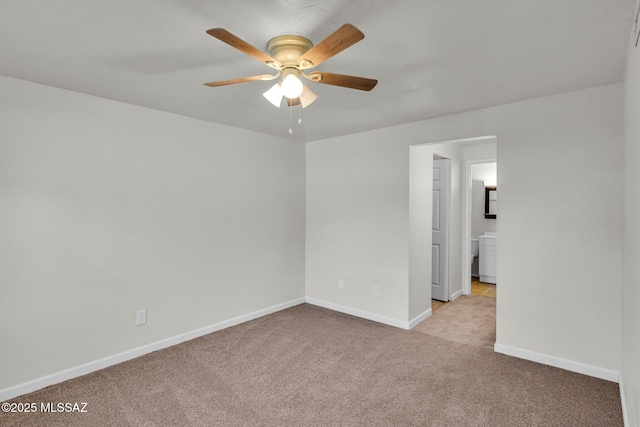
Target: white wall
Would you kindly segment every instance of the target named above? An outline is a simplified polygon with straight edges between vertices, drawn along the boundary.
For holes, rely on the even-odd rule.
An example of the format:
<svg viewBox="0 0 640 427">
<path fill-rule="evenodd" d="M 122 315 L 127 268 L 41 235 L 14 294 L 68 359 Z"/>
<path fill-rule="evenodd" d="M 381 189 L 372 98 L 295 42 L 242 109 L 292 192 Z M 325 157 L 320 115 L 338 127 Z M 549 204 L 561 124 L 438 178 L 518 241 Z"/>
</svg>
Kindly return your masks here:
<svg viewBox="0 0 640 427">
<path fill-rule="evenodd" d="M 304 297 L 304 234 L 305 148 L 303 144 L 0 76 L 0 296 L 0 390 L 91 361 L 292 300 Z M 148 324 L 135 327 L 135 312 L 140 309 L 148 309 Z"/>
<path fill-rule="evenodd" d="M 635 47 L 635 34 L 632 33 L 628 54 L 625 85 L 625 144 L 624 148 L 625 172 L 624 269 L 622 335 L 622 377 L 628 417 L 628 426 L 640 426 L 640 347 L 640 266 L 638 262 L 640 255 L 640 171 L 640 47 Z"/>
<path fill-rule="evenodd" d="M 452 257 L 450 273 L 451 293 L 461 289 L 461 209 L 461 152 L 459 147 L 446 144 L 417 146 L 410 157 L 408 145 L 389 144 L 387 140 L 371 140 L 366 133 L 307 144 L 306 294 L 316 302 L 330 303 L 332 308 L 347 307 L 357 311 L 376 315 L 378 320 L 393 324 L 405 324 L 430 309 L 431 293 L 431 236 L 430 225 L 433 177 L 432 160 L 435 153 L 452 159 L 452 228 L 451 251 L 459 256 Z M 373 296 L 373 285 L 380 289 L 380 296 Z M 344 288 L 338 287 L 340 279 L 344 279 Z M 342 143 L 345 138 L 351 142 L 345 147 Z M 413 203 L 410 210 L 410 191 Z M 412 173 L 410 178 L 409 167 L 410 161 Z"/>
<path fill-rule="evenodd" d="M 403 150 L 383 139 L 373 140 L 365 133 L 307 144 L 307 185 L 306 250 L 306 292 L 309 297 L 339 305 L 365 310 L 386 318 L 406 321 L 408 313 L 409 191 L 409 153 L 406 145 Z M 379 285 L 380 296 L 374 298 L 372 288 Z M 339 289 L 338 283 L 339 278 L 344 278 L 344 289 Z"/>
<path fill-rule="evenodd" d="M 486 135 L 497 135 L 498 149 L 500 201 L 498 209 L 500 239 L 497 265 L 500 287 L 498 294 L 497 344 L 615 371 L 620 370 L 622 237 L 622 84 L 617 84 L 573 92 L 311 143 L 307 149 L 307 295 L 396 319 L 409 320 L 407 266 L 409 262 L 409 146 Z M 372 297 L 370 289 L 375 282 L 384 290 L 379 298 Z M 347 275 L 347 287 L 340 291 L 336 280 L 342 275 Z"/>
</svg>

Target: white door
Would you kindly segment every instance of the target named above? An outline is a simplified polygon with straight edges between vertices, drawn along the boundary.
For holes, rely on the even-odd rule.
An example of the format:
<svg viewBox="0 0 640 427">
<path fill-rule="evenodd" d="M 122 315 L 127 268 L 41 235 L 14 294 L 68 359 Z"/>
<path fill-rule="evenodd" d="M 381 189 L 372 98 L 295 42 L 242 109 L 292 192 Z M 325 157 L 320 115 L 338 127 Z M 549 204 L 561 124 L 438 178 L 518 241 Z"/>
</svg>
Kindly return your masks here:
<svg viewBox="0 0 640 427">
<path fill-rule="evenodd" d="M 433 162 L 433 186 L 432 225 L 432 299 L 447 301 L 449 300 L 449 220 L 450 198 L 450 159 L 435 159 Z"/>
</svg>

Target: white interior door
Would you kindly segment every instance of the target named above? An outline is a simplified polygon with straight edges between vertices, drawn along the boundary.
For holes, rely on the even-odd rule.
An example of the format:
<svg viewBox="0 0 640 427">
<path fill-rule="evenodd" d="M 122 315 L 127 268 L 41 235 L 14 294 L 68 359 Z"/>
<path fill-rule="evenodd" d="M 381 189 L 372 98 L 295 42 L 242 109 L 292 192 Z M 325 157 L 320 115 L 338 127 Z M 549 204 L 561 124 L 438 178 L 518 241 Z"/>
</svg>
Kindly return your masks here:
<svg viewBox="0 0 640 427">
<path fill-rule="evenodd" d="M 433 186 L 432 225 L 432 299 L 443 301 L 449 301 L 449 242 L 450 178 L 450 159 L 434 159 L 433 164 Z"/>
</svg>

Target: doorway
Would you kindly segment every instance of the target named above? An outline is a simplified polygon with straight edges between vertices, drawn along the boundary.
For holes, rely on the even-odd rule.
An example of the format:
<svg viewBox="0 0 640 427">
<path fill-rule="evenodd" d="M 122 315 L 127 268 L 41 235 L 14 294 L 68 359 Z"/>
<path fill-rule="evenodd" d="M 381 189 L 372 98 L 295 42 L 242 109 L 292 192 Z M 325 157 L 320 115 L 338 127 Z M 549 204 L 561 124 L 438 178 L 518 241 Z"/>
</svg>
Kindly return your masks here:
<svg viewBox="0 0 640 427">
<path fill-rule="evenodd" d="M 410 145 L 409 166 L 409 315 L 411 327 L 430 316 L 434 312 L 433 304 L 457 300 L 461 295 L 471 295 L 468 256 L 470 249 L 470 229 L 467 225 L 466 209 L 467 184 L 466 161 L 496 157 L 496 136 L 491 136 L 478 137 L 430 143 Z M 448 275 L 448 282 L 442 281 L 443 286 L 433 286 L 439 281 L 438 274 L 434 274 L 434 261 L 433 228 L 440 230 L 441 226 L 433 213 L 434 156 L 436 160 L 443 158 L 449 159 L 450 167 L 450 186 L 449 203 L 444 203 L 449 209 L 449 235 L 446 267 L 437 267 Z"/>
<path fill-rule="evenodd" d="M 480 270 L 480 257 L 478 252 L 480 243 L 478 238 L 482 235 L 489 234 L 497 234 L 497 215 L 490 209 L 496 209 L 497 199 L 497 160 L 493 158 L 467 160 L 466 165 L 466 254 L 468 261 L 464 263 L 464 273 L 463 294 L 472 295 L 472 283 L 479 282 Z M 491 193 L 496 195 L 494 201 L 485 196 Z M 495 255 L 492 268 L 495 276 Z M 490 208 L 486 203 L 492 203 Z"/>
</svg>

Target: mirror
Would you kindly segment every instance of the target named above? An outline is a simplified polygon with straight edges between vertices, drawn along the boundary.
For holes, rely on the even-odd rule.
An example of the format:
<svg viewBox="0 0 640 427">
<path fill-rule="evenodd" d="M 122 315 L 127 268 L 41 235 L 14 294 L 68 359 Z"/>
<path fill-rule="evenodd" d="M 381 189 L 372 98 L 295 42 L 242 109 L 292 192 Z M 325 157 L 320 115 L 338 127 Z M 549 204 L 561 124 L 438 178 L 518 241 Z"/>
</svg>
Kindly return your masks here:
<svg viewBox="0 0 640 427">
<path fill-rule="evenodd" d="M 497 219 L 497 187 L 485 187 L 485 208 L 484 217 L 488 219 Z"/>
</svg>

